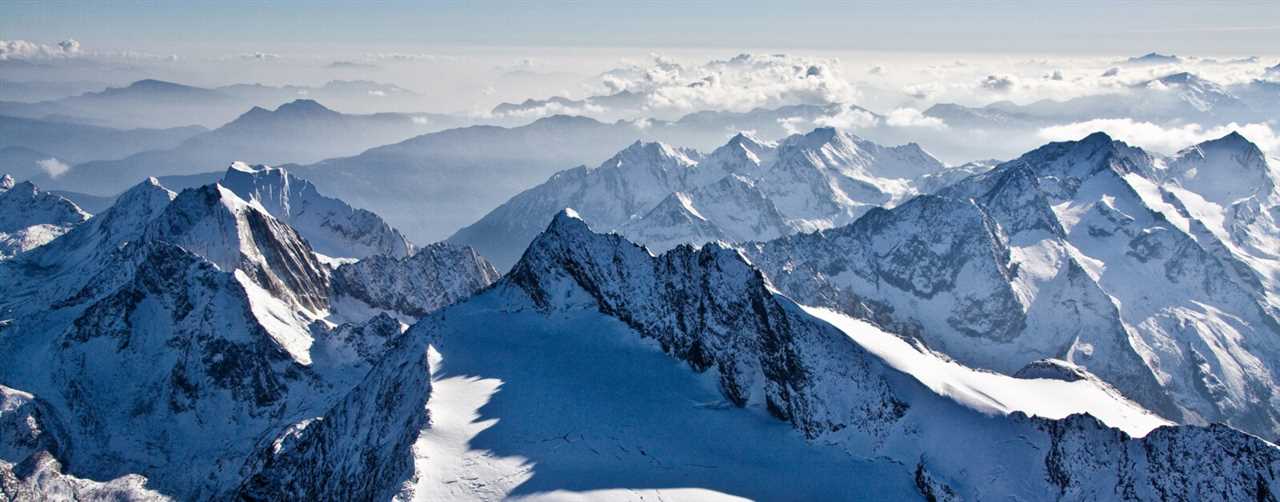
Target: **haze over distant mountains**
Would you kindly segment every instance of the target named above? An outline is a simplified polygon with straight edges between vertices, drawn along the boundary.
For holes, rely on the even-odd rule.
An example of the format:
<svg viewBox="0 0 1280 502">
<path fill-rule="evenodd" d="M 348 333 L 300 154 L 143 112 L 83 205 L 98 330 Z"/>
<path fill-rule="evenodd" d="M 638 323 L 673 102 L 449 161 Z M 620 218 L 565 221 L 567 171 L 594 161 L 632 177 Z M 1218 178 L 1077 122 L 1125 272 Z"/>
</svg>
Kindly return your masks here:
<svg viewBox="0 0 1280 502">
<path fill-rule="evenodd" d="M 208 128 L 216 128 L 232 120 L 249 108 L 257 106 L 273 108 L 297 99 L 314 99 L 336 106 L 364 103 L 374 97 L 387 102 L 386 109 L 395 109 L 415 94 L 397 86 L 369 81 L 331 81 L 321 86 L 270 86 L 259 84 L 238 84 L 212 88 L 200 87 L 153 79 L 144 79 L 119 87 L 114 87 L 61 98 L 34 102 L 9 101 L 0 103 L 0 115 L 40 119 L 49 119 L 118 128 L 159 127 L 163 128 L 198 125 Z M 430 115 L 423 113 L 421 117 L 448 120 L 445 115 Z"/>
<path fill-rule="evenodd" d="M 66 172 L 35 177 L 39 183 L 53 187 L 100 195 L 113 194 L 125 188 L 128 180 L 140 177 L 206 173 L 240 159 L 251 159 L 263 163 L 311 162 L 331 157 L 360 152 L 367 148 L 415 136 L 431 127 L 409 114 L 348 115 L 333 111 L 312 100 L 295 100 L 270 111 L 256 106 L 220 128 L 191 136 L 172 148 L 145 151 L 117 160 L 92 161 L 74 165 Z"/>
</svg>

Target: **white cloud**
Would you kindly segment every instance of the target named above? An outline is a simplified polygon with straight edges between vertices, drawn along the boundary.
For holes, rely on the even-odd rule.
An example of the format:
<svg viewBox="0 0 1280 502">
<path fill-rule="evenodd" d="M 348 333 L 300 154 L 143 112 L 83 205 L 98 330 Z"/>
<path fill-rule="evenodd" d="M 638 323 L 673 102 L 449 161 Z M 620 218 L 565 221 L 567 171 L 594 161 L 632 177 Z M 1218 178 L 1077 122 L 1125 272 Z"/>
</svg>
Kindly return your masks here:
<svg viewBox="0 0 1280 502">
<path fill-rule="evenodd" d="M 612 94 L 626 90 L 645 97 L 644 114 L 662 117 L 673 117 L 699 110 L 748 111 L 755 108 L 771 108 L 794 104 L 854 103 L 858 96 L 853 85 L 842 76 L 838 59 L 796 57 L 778 54 L 772 55 L 742 54 L 726 60 L 715 60 L 699 64 L 688 65 L 671 58 L 655 55 L 648 63 L 631 65 L 606 72 L 600 77 L 600 91 Z"/>
<path fill-rule="evenodd" d="M 887 114 L 885 122 L 887 125 L 895 127 L 919 127 L 935 129 L 944 129 L 947 127 L 943 120 L 939 118 L 926 116 L 918 109 L 905 107 L 896 109 Z"/>
<path fill-rule="evenodd" d="M 982 106 L 997 100 L 1025 104 L 1046 99 L 1060 101 L 1084 96 L 1108 94 L 1126 94 L 1143 91 L 1134 87 L 1149 81 L 1180 72 L 1188 72 L 1224 86 L 1248 83 L 1266 76 L 1266 67 L 1276 64 L 1276 60 L 1241 58 L 1217 61 L 1209 59 L 1189 57 L 1170 63 L 1135 66 L 1118 66 L 1113 58 L 1083 57 L 1060 57 L 1032 60 L 993 55 L 958 66 L 938 59 L 914 61 L 900 60 L 892 63 L 894 71 L 866 84 L 865 94 L 875 94 L 873 86 L 882 85 L 901 93 L 902 101 L 888 103 L 862 102 L 863 107 L 888 109 L 906 104 L 923 108 L 932 103 L 956 103 L 969 106 Z"/>
<path fill-rule="evenodd" d="M 776 119 L 779 126 L 784 130 L 786 134 L 791 135 L 799 134 L 803 132 L 802 127 L 807 121 L 801 117 L 788 117 Z"/>
<path fill-rule="evenodd" d="M 52 45 L 24 40 L 0 40 L 0 60 L 41 59 L 47 59 L 74 56 L 80 54 L 81 46 L 79 42 L 73 39 L 69 39 Z"/>
<path fill-rule="evenodd" d="M 879 119 L 873 114 L 862 109 L 850 107 L 843 107 L 839 112 L 833 115 L 815 119 L 814 123 L 820 126 L 840 128 L 845 129 L 866 128 L 875 126 L 879 123 Z"/>
<path fill-rule="evenodd" d="M 1235 123 L 1207 128 L 1199 124 L 1189 124 L 1178 126 L 1166 126 L 1124 118 L 1120 119 L 1099 119 L 1042 128 L 1038 133 L 1040 138 L 1050 141 L 1078 140 L 1094 132 L 1102 131 L 1118 140 L 1153 151 L 1168 154 L 1201 142 L 1222 137 L 1233 131 L 1238 132 L 1273 157 L 1280 156 L 1280 138 L 1270 124 L 1264 123 L 1239 124 Z"/>
<path fill-rule="evenodd" d="M 71 167 L 55 158 L 50 158 L 48 159 L 40 160 L 35 163 L 51 178 L 55 179 L 59 177 L 70 169 Z"/>
<path fill-rule="evenodd" d="M 499 117 L 510 118 L 537 118 L 555 115 L 590 116 L 605 112 L 603 107 L 588 103 L 572 104 L 567 104 L 551 101 L 538 106 L 525 107 L 494 115 Z"/>
</svg>

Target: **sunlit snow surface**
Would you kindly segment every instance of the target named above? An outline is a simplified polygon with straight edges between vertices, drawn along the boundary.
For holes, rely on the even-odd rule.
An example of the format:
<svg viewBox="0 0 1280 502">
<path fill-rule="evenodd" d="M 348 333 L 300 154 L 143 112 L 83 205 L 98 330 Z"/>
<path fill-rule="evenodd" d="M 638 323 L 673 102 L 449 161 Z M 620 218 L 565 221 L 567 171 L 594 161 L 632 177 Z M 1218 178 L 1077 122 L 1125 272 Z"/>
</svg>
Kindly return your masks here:
<svg viewBox="0 0 1280 502">
<path fill-rule="evenodd" d="M 997 373 L 980 371 L 919 351 L 901 338 L 885 332 L 866 322 L 823 308 L 803 307 L 806 312 L 837 327 L 865 349 L 883 360 L 893 368 L 913 376 L 932 390 L 974 409 L 988 414 L 1020 412 L 1056 420 L 1077 413 L 1088 413 L 1110 426 L 1118 428 L 1135 437 L 1142 437 L 1157 427 L 1172 424 L 1122 397 L 1117 392 L 1087 378 L 1071 382 L 1052 379 L 1031 379 L 1017 378 Z"/>
</svg>

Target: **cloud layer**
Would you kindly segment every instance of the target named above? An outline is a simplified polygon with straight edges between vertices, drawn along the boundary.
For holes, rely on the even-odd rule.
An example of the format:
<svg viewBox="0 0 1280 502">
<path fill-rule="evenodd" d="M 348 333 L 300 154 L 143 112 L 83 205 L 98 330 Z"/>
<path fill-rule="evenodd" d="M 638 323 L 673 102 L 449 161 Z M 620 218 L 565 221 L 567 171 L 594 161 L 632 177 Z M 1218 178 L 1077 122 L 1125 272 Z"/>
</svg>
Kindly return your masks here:
<svg viewBox="0 0 1280 502">
<path fill-rule="evenodd" d="M 14 60 L 49 59 L 75 56 L 81 54 L 81 47 L 79 42 L 73 39 L 69 39 L 53 44 L 45 44 L 24 40 L 0 40 L 0 60 Z"/>
</svg>

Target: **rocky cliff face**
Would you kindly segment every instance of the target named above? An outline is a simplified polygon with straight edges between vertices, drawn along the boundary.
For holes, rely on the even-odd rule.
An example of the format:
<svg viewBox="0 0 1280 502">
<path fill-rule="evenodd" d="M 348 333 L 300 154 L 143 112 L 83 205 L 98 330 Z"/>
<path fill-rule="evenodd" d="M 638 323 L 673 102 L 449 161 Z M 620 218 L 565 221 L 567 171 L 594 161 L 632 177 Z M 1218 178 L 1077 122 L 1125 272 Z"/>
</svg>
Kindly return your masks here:
<svg viewBox="0 0 1280 502">
<path fill-rule="evenodd" d="M 261 166 L 251 166 L 237 162 L 229 168 L 220 183 L 245 201 L 256 201 L 270 214 L 293 228 L 306 239 L 316 252 L 332 257 L 347 258 L 362 258 L 379 255 L 401 258 L 413 255 L 414 247 L 403 235 L 372 212 L 351 207 L 343 201 L 320 194 L 313 184 L 290 174 L 284 169 Z"/>
<path fill-rule="evenodd" d="M 318 262 L 308 244 L 292 228 L 271 216 L 260 204 L 243 200 L 220 185 L 208 185 L 200 188 L 184 191 L 152 223 L 144 239 L 174 243 L 207 259 L 225 271 L 239 270 L 251 278 L 255 284 L 279 299 L 300 307 L 319 311 L 327 308 L 329 281 L 327 268 Z"/>
<path fill-rule="evenodd" d="M 470 248 L 446 243 L 438 243 L 424 247 L 411 257 L 399 258 L 383 255 L 373 256 L 338 268 L 334 275 L 334 287 L 338 294 L 352 297 L 376 308 L 388 310 L 416 318 L 462 300 L 496 281 L 499 275 L 493 265 Z"/>
<path fill-rule="evenodd" d="M 145 488 L 146 479 L 137 475 L 128 475 L 108 481 L 82 479 L 63 473 L 63 466 L 58 457 L 66 454 L 69 446 L 67 433 L 48 404 L 28 393 L 0 385 L 0 441 L 0 499 L 17 502 L 31 502 L 54 499 L 73 500 L 165 500 L 165 496 Z"/>
<path fill-rule="evenodd" d="M 313 500 L 385 500 L 399 493 L 403 483 L 412 477 L 413 464 L 411 448 L 423 428 L 428 426 L 429 416 L 426 405 L 431 393 L 430 371 L 424 344 L 398 338 L 385 357 L 362 381 L 321 416 L 296 423 L 250 460 L 245 469 L 248 477 L 236 488 L 235 497 L 246 500 L 308 499 Z"/>
</svg>

